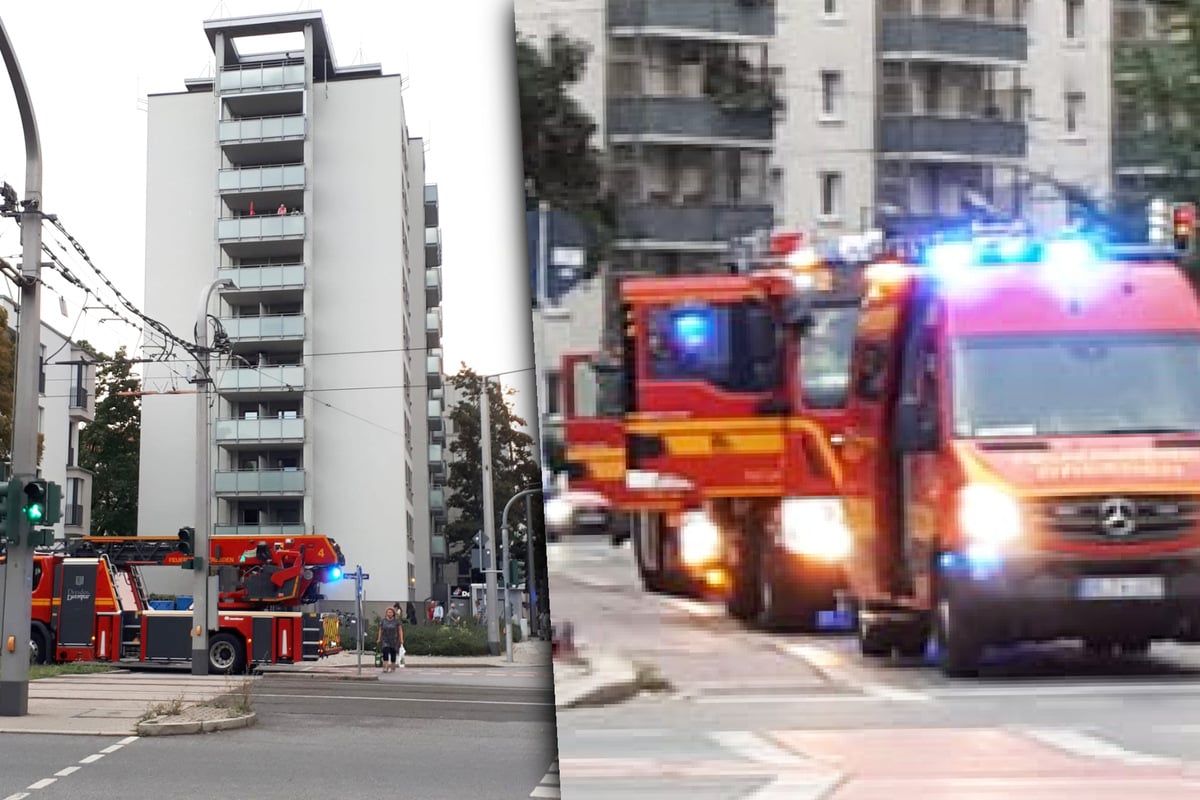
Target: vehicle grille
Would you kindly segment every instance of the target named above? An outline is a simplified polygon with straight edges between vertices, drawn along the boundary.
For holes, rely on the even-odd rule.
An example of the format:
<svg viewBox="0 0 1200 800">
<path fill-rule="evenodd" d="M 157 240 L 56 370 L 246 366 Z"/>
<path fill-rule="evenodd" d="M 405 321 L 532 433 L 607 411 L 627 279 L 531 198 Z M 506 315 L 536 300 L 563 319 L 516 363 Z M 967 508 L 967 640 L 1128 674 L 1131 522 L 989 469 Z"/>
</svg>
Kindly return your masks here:
<svg viewBox="0 0 1200 800">
<path fill-rule="evenodd" d="M 1031 501 L 1038 526 L 1065 541 L 1119 544 L 1134 544 L 1180 538 L 1194 528 L 1200 516 L 1200 497 L 1183 495 L 1131 495 L 1108 494 L 1100 495 L 1048 498 Z M 1106 529 L 1102 521 L 1102 509 L 1105 503 L 1116 499 L 1126 499 L 1135 510 L 1133 531 L 1122 534 L 1115 534 Z"/>
</svg>

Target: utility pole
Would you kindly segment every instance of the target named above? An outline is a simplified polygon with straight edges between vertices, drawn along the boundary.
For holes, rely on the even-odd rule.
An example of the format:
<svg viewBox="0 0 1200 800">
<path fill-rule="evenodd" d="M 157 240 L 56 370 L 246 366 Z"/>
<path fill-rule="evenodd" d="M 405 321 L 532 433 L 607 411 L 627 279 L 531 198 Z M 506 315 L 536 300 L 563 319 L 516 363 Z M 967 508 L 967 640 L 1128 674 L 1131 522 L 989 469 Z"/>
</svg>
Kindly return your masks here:
<svg viewBox="0 0 1200 800">
<path fill-rule="evenodd" d="M 0 48 L 12 85 L 22 125 L 26 152 L 26 184 L 20 212 L 15 211 L 15 193 L 5 186 L 5 205 L 14 207 L 7 213 L 20 215 L 22 247 L 20 306 L 12 446 L 12 475 L 36 476 L 37 470 L 37 443 L 41 313 L 40 294 L 42 199 L 42 165 L 38 129 L 27 86 L 6 29 L 0 21 Z M 28 702 L 33 560 L 32 526 L 13 519 L 10 524 L 15 525 L 20 541 L 8 543 L 0 627 L 0 716 L 24 716 L 28 714 Z"/>
<path fill-rule="evenodd" d="M 208 309 L 212 294 L 218 288 L 234 288 L 230 279 L 217 279 L 202 290 L 194 334 L 196 345 L 197 374 L 195 380 L 197 385 L 196 436 L 196 491 L 195 560 L 193 584 L 192 675 L 209 675 L 208 636 L 215 614 L 210 614 L 210 538 L 212 530 L 211 511 L 212 494 L 211 490 L 212 474 L 210 461 L 211 445 L 209 434 L 209 404 L 211 381 L 208 341 Z"/>
<path fill-rule="evenodd" d="M 489 377 L 483 375 L 480 395 L 481 439 L 482 499 L 484 522 L 482 545 L 486 554 L 490 551 L 486 573 L 486 598 L 488 650 L 490 655 L 499 655 L 499 635 L 497 619 L 497 556 L 495 544 L 495 516 L 493 490 L 493 468 L 491 440 Z"/>
<path fill-rule="evenodd" d="M 508 513 L 514 502 L 519 498 L 524 497 L 528 498 L 532 493 L 543 491 L 541 486 L 523 490 L 513 495 L 505 505 L 502 516 L 502 527 L 503 545 L 505 553 L 503 570 L 506 577 L 505 606 L 506 634 L 506 661 L 511 664 L 513 660 L 512 647 L 512 629 L 513 623 L 511 607 L 511 599 L 512 593 L 507 585 L 507 577 L 510 573 L 509 568 L 510 553 L 509 548 L 509 540 Z"/>
</svg>

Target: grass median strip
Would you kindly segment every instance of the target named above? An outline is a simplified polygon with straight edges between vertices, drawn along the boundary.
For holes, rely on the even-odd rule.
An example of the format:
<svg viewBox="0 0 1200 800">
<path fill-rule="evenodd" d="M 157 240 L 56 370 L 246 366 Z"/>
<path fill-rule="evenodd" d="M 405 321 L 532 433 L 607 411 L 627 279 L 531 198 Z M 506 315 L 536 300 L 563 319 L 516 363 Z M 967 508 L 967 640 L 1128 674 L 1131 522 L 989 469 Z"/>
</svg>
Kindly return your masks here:
<svg viewBox="0 0 1200 800">
<path fill-rule="evenodd" d="M 76 662 L 62 664 L 30 665 L 29 676 L 30 681 L 56 677 L 63 675 L 105 673 L 117 671 L 109 665 L 87 662 Z"/>
</svg>

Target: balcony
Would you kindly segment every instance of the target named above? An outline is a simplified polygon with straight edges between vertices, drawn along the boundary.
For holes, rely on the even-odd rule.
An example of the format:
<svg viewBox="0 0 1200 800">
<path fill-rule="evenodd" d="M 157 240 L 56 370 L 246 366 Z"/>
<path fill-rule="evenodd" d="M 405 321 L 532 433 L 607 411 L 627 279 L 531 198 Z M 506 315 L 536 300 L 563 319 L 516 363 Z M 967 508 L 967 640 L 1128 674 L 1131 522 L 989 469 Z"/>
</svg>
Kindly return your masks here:
<svg viewBox="0 0 1200 800">
<path fill-rule="evenodd" d="M 700 139 L 733 139 L 756 143 L 769 142 L 773 139 L 773 113 L 770 109 L 755 110 L 736 108 L 724 108 L 711 97 L 647 97 L 614 99 L 608 102 L 608 129 L 611 136 L 670 137 L 674 139 L 681 137 Z"/>
<path fill-rule="evenodd" d="M 908 116 L 886 117 L 882 120 L 880 150 L 885 153 L 938 154 L 964 155 L 985 158 L 1025 158 L 1027 135 L 1025 123 L 1019 122 L 971 118 L 950 118 L 912 115 Z"/>
<path fill-rule="evenodd" d="M 305 164 L 287 164 L 223 169 L 219 171 L 218 188 L 222 194 L 249 192 L 258 192 L 266 190 L 303 190 L 305 186 Z M 271 211 L 267 209 L 260 209 L 270 216 Z"/>
<path fill-rule="evenodd" d="M 424 226 L 427 228 L 435 228 L 439 226 L 438 217 L 439 208 L 438 201 L 438 191 L 436 185 L 425 185 L 423 194 L 424 208 Z"/>
<path fill-rule="evenodd" d="M 429 399 L 427 402 L 427 423 L 430 431 L 443 431 L 443 407 L 441 399 Z"/>
<path fill-rule="evenodd" d="M 427 268 L 432 267 L 440 267 L 442 264 L 442 258 L 441 237 L 439 228 L 425 228 L 425 265 Z"/>
<path fill-rule="evenodd" d="M 230 395 L 246 394 L 250 395 L 271 394 L 283 394 L 303 391 L 305 375 L 303 365 L 268 365 L 259 367 L 230 368 L 218 371 L 216 381 L 217 391 L 223 394 Z"/>
<path fill-rule="evenodd" d="M 618 209 L 618 239 L 636 242 L 665 242 L 690 244 L 711 242 L 724 247 L 731 238 L 772 228 L 774 217 L 773 208 L 769 205 L 725 206 L 682 206 L 630 205 Z"/>
<path fill-rule="evenodd" d="M 741 0 L 640 0 L 610 0 L 608 4 L 608 25 L 613 35 L 633 35 L 646 28 L 683 33 L 733 34 L 738 36 L 765 37 L 775 36 L 776 3 L 766 0 L 753 1 Z"/>
<path fill-rule="evenodd" d="M 429 499 L 429 505 L 430 511 L 434 516 L 440 520 L 445 520 L 447 508 L 445 489 L 438 486 L 430 488 Z"/>
<path fill-rule="evenodd" d="M 433 351 L 426 355 L 426 385 L 432 389 L 440 389 L 442 386 L 442 370 L 443 366 L 442 355 L 440 351 Z"/>
<path fill-rule="evenodd" d="M 240 302 L 260 302 L 272 299 L 283 299 L 290 294 L 302 297 L 302 293 L 305 287 L 305 267 L 302 263 L 273 265 L 232 267 L 218 269 L 218 278 L 232 281 L 235 288 L 222 290 L 222 295 L 235 295 Z"/>
<path fill-rule="evenodd" d="M 304 215 L 270 215 L 227 217 L 218 220 L 217 239 L 230 256 L 237 258 L 279 257 L 299 259 L 303 257 L 303 245 L 306 228 L 306 219 Z"/>
<path fill-rule="evenodd" d="M 94 405 L 85 386 L 76 384 L 73 379 L 68 391 L 68 405 L 69 419 L 73 422 L 90 422 L 94 420 Z"/>
<path fill-rule="evenodd" d="M 435 348 L 440 346 L 442 331 L 442 322 L 440 308 L 437 308 L 427 311 L 425 328 L 426 332 L 426 347 Z"/>
<path fill-rule="evenodd" d="M 305 471 L 298 469 L 219 471 L 214 473 L 214 491 L 219 496 L 254 496 L 303 494 L 305 489 Z"/>
<path fill-rule="evenodd" d="M 262 525 L 216 525 L 214 529 L 215 536 L 232 535 L 257 537 L 302 536 L 306 532 L 304 524 L 264 524 Z"/>
<path fill-rule="evenodd" d="M 440 305 L 442 298 L 442 289 L 441 270 L 435 267 L 426 268 L 425 278 L 426 305 L 431 307 Z"/>
<path fill-rule="evenodd" d="M 221 318 L 221 325 L 232 341 L 262 341 L 267 340 L 282 341 L 303 340 L 305 332 L 305 319 L 303 315 L 287 314 L 283 315 L 274 315 Z"/>
<path fill-rule="evenodd" d="M 976 59 L 989 63 L 999 61 L 1022 63 L 1027 60 L 1028 46 L 1028 34 L 1024 23 L 965 18 L 953 18 L 930 16 L 886 16 L 882 19 L 881 54 L 884 59 L 913 58 L 928 60 L 932 57 L 945 57 L 958 61 Z"/>
<path fill-rule="evenodd" d="M 305 83 L 305 66 L 301 64 L 276 64 L 230 67 L 222 70 L 218 78 L 217 85 L 219 93 L 273 90 L 288 88 L 303 88 Z"/>
<path fill-rule="evenodd" d="M 263 164 L 284 164 L 302 162 L 304 158 L 304 144 L 306 133 L 306 118 L 302 115 L 258 117 L 220 120 L 218 130 L 219 142 L 231 162 L 238 165 Z"/>
<path fill-rule="evenodd" d="M 215 425 L 215 438 L 218 444 L 253 443 L 274 443 L 303 442 L 305 434 L 305 420 L 299 416 L 294 418 L 271 418 L 255 419 L 235 418 L 217 419 Z"/>
</svg>

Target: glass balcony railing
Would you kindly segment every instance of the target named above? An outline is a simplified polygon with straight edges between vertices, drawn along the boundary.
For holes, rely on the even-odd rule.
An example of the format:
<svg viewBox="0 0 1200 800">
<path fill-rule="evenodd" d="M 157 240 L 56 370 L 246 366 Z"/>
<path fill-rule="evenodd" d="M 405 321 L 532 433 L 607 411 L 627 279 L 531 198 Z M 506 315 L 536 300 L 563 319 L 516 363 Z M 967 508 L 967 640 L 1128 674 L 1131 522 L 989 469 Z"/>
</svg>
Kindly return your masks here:
<svg viewBox="0 0 1200 800">
<path fill-rule="evenodd" d="M 427 401 L 427 419 L 440 419 L 442 415 L 442 401 L 439 399 L 432 399 Z"/>
<path fill-rule="evenodd" d="M 249 167 L 219 170 L 218 189 L 223 192 L 252 191 L 267 189 L 304 188 L 305 182 L 305 168 L 303 164 L 293 164 L 289 165 L 273 165 L 257 167 Z M 268 211 L 268 216 L 272 213 Z"/>
<path fill-rule="evenodd" d="M 302 289 L 305 284 L 305 268 L 303 264 L 288 264 L 251 267 L 223 268 L 218 271 L 218 278 L 231 280 L 237 289 L 278 289 L 289 288 Z"/>
<path fill-rule="evenodd" d="M 225 535 L 253 536 L 260 537 L 289 536 L 299 536 L 305 534 L 305 526 L 301 523 L 289 524 L 237 525 L 215 525 L 214 532 L 217 536 Z"/>
<path fill-rule="evenodd" d="M 303 440 L 305 433 L 305 419 L 298 418 L 232 419 L 218 419 L 215 424 L 215 438 L 219 442 Z"/>
<path fill-rule="evenodd" d="M 305 80 L 305 68 L 303 64 L 276 64 L 223 69 L 219 76 L 218 87 L 221 92 L 281 88 L 293 86 L 303 87 Z"/>
<path fill-rule="evenodd" d="M 305 217 L 301 215 L 269 215 L 263 216 L 224 218 L 218 220 L 218 237 L 220 241 L 256 239 L 277 239 L 303 237 L 305 233 Z"/>
<path fill-rule="evenodd" d="M 305 319 L 303 315 L 269 315 L 248 317 L 226 318 L 221 319 L 222 326 L 230 338 L 235 340 L 279 339 L 303 338 L 305 330 Z"/>
<path fill-rule="evenodd" d="M 440 304 L 442 297 L 442 291 L 441 270 L 437 268 L 428 268 L 425 272 L 425 284 L 427 305 L 434 306 Z"/>
<path fill-rule="evenodd" d="M 269 366 L 226 369 L 218 372 L 217 381 L 217 391 L 302 391 L 304 386 L 304 367 L 299 365 L 275 365 Z"/>
<path fill-rule="evenodd" d="M 305 472 L 299 469 L 219 471 L 214 474 L 214 489 L 217 494 L 246 494 L 250 495 L 296 493 L 303 493 L 305 488 Z"/>
<path fill-rule="evenodd" d="M 431 510 L 440 511 L 445 510 L 446 506 L 445 490 L 439 487 L 435 487 L 430 490 L 429 502 Z"/>
<path fill-rule="evenodd" d="M 219 142 L 224 143 L 269 141 L 304 137 L 306 130 L 304 115 L 294 115 L 292 116 L 281 116 L 223 120 L 219 124 Z"/>
<path fill-rule="evenodd" d="M 428 446 L 428 459 L 431 464 L 438 463 L 444 463 L 443 447 L 440 445 L 432 444 Z"/>
</svg>

